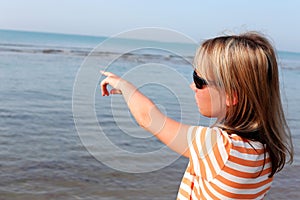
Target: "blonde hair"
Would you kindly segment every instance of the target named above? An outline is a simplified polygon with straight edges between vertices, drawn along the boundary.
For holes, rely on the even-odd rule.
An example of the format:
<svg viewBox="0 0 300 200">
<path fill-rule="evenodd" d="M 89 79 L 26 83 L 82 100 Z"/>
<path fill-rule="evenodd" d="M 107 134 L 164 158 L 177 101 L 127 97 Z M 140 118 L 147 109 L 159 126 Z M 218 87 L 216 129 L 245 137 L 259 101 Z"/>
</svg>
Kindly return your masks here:
<svg viewBox="0 0 300 200">
<path fill-rule="evenodd" d="M 194 60 L 195 70 L 206 79 L 213 79 L 218 88 L 223 89 L 232 103 L 237 98 L 237 103 L 229 106 L 226 111 L 226 116 L 222 121 L 218 121 L 216 125 L 225 130 L 230 134 L 236 134 L 246 139 L 250 140 L 259 141 L 265 145 L 271 159 L 272 165 L 272 172 L 270 176 L 272 176 L 283 168 L 286 162 L 287 156 L 289 156 L 289 162 L 293 162 L 293 147 L 291 139 L 291 134 L 287 124 L 282 106 L 280 94 L 278 66 L 275 52 L 269 40 L 264 36 L 256 32 L 248 32 L 240 35 L 222 36 L 204 41 L 197 52 Z"/>
</svg>

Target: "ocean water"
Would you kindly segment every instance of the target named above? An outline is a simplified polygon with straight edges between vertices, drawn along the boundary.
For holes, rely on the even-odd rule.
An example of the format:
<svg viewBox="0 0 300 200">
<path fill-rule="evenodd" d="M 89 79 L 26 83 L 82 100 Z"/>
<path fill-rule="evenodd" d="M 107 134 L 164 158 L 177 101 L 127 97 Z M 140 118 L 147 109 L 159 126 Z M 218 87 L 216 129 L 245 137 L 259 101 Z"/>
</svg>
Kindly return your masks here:
<svg viewBox="0 0 300 200">
<path fill-rule="evenodd" d="M 83 120 L 80 124 L 74 122 L 74 93 L 77 79 L 83 68 L 91 63 L 103 70 L 103 64 L 109 63 L 109 71 L 126 76 L 134 82 L 144 78 L 147 84 L 141 85 L 141 90 L 158 104 L 163 111 L 173 118 L 188 123 L 197 123 L 208 124 L 212 122 L 200 116 L 194 103 L 186 103 L 193 99 L 192 92 L 187 90 L 180 95 L 176 88 L 181 81 L 172 77 L 171 71 L 181 75 L 188 85 L 191 80 L 191 68 L 190 63 L 194 46 L 180 44 L 122 39 L 114 41 L 110 47 L 106 46 L 103 51 L 90 54 L 91 50 L 107 38 L 97 37 L 10 31 L 0 30 L 0 177 L 0 199 L 6 200 L 17 199 L 108 199 L 175 199 L 180 182 L 188 161 L 181 157 L 175 157 L 172 162 L 162 165 L 170 153 L 165 151 L 161 159 L 145 160 L 146 166 L 129 157 L 116 155 L 108 149 L 102 149 L 101 158 L 93 157 L 92 146 L 86 146 L 83 139 L 84 134 L 78 132 L 80 126 L 89 133 L 97 134 L 97 128 L 90 121 L 88 109 L 93 110 L 102 131 L 114 145 L 132 154 L 159 151 L 164 146 L 136 125 L 122 101 L 121 96 L 101 97 L 99 85 L 93 85 L 93 101 L 84 103 L 86 109 L 81 112 Z M 299 126 L 300 118 L 299 95 L 300 81 L 300 53 L 279 52 L 280 74 L 282 81 L 282 96 L 287 117 L 292 132 L 295 149 L 295 161 L 276 176 L 270 192 L 265 199 L 300 199 L 298 172 L 300 168 L 300 135 Z M 155 70 L 157 66 L 167 66 L 168 73 L 164 78 L 159 71 Z M 183 49 L 183 56 L 171 53 L 175 49 Z M 137 173 L 129 173 L 124 170 L 128 166 L 135 169 Z M 163 84 L 154 84 L 157 77 L 162 77 Z M 95 74 L 96 84 L 101 81 L 100 74 Z M 121 55 L 122 49 L 133 49 Z M 158 44 L 163 48 L 148 48 Z M 143 74 L 139 69 L 145 69 L 148 74 Z M 137 45 L 146 48 L 134 49 Z M 138 171 L 140 164 L 144 171 Z M 180 116 L 183 112 L 189 114 Z M 84 89 L 82 96 L 86 94 Z"/>
</svg>

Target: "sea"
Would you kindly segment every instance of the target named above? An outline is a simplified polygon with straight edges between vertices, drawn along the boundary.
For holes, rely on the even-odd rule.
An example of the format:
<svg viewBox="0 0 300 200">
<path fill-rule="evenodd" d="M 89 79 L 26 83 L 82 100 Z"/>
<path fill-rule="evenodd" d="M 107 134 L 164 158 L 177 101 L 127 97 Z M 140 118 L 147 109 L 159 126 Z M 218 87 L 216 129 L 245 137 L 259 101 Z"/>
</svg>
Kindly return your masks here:
<svg viewBox="0 0 300 200">
<path fill-rule="evenodd" d="M 184 123 L 208 125 L 214 121 L 199 115 L 189 85 L 192 80 L 192 59 L 197 45 L 189 43 L 144 40 L 74 35 L 4 30 L 0 30 L 0 200 L 57 200 L 81 199 L 88 200 L 111 200 L 120 199 L 163 200 L 175 199 L 188 160 L 170 151 L 153 136 L 137 125 L 127 108 L 121 95 L 102 97 L 99 84 L 104 79 L 99 70 L 106 70 L 124 77 L 138 86 L 141 91 L 152 99 L 165 114 Z M 283 170 L 275 176 L 271 189 L 265 199 L 300 199 L 299 185 L 300 157 L 300 52 L 286 52 L 279 49 L 278 54 L 283 105 L 293 138 L 295 154 L 293 165 L 287 164 Z"/>
</svg>

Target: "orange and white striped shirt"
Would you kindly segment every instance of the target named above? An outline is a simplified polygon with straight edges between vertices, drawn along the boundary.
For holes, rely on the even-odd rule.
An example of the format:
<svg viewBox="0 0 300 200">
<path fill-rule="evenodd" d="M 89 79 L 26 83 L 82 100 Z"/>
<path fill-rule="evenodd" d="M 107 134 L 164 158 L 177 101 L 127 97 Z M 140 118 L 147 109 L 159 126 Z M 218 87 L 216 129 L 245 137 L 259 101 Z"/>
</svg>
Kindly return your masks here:
<svg viewBox="0 0 300 200">
<path fill-rule="evenodd" d="M 264 156 L 264 146 L 259 142 L 248 141 L 235 134 L 229 135 L 227 132 L 215 127 L 211 128 L 198 126 L 194 126 L 189 129 L 188 134 L 190 160 L 180 186 L 177 198 L 178 200 L 189 199 L 263 199 L 265 195 L 270 188 L 273 178 L 269 178 L 271 171 L 271 164 L 268 152 Z"/>
</svg>

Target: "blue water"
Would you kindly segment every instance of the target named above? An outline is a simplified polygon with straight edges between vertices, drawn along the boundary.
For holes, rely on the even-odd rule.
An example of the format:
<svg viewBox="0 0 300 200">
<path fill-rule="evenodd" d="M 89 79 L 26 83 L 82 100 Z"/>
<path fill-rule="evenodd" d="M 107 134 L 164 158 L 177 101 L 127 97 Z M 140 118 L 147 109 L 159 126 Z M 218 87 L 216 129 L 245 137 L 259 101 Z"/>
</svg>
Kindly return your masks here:
<svg viewBox="0 0 300 200">
<path fill-rule="evenodd" d="M 107 38 L 98 37 L 10 31 L 0 31 L 0 182 L 0 199 L 175 199 L 180 182 L 187 163 L 186 158 L 179 158 L 164 168 L 146 173 L 126 173 L 109 166 L 93 157 L 83 144 L 75 126 L 72 109 L 72 98 L 75 81 L 78 71 L 87 61 L 87 56 L 94 47 Z M 299 199 L 300 195 L 298 188 L 299 183 L 298 172 L 300 168 L 300 133 L 299 129 L 300 115 L 300 96 L 299 92 L 300 84 L 300 53 L 279 52 L 280 72 L 282 83 L 283 99 L 288 122 L 292 132 L 295 148 L 295 163 L 277 175 L 270 193 L 266 199 Z M 95 114 L 108 137 L 113 143 L 129 152 L 148 152 L 160 149 L 164 146 L 154 138 L 149 136 L 134 123 L 122 102 L 122 97 L 105 98 L 100 95 L 100 88 L 95 85 Z M 184 49 L 184 59 L 167 51 L 154 49 L 135 50 L 112 61 L 109 70 L 122 75 L 136 67 L 151 63 L 158 63 L 166 65 L 175 70 L 189 81 L 191 81 L 191 67 L 189 63 L 193 55 L 188 53 L 194 49 L 186 44 L 159 44 L 169 49 Z M 171 89 L 178 81 L 166 76 L 167 82 L 166 88 L 159 85 L 144 85 L 141 90 L 148 95 L 170 116 L 178 120 L 194 123 L 195 119 L 179 116 L 181 103 Z M 95 54 L 95 64 L 101 66 L 101 61 L 110 61 L 119 52 L 112 49 L 121 49 L 136 42 L 140 45 L 143 41 L 138 41 L 122 39 L 113 44 L 113 48 Z M 196 105 L 192 103 L 186 109 L 197 117 L 195 122 L 211 123 L 207 120 L 198 115 Z M 124 157 L 116 158 L 107 151 L 107 155 L 113 161 L 130 164 L 128 158 Z M 112 103 L 119 112 L 118 123 L 111 111 Z M 160 164 L 158 160 L 146 161 L 149 166 Z M 158 77 L 154 68 L 146 76 Z M 157 45 L 157 42 L 144 41 L 145 46 Z M 126 130 L 117 129 L 117 125 L 125 126 Z M 90 127 L 88 118 L 83 126 Z M 187 95 L 185 102 L 191 98 Z M 141 77 L 147 77 L 142 74 L 137 74 Z"/>
</svg>

